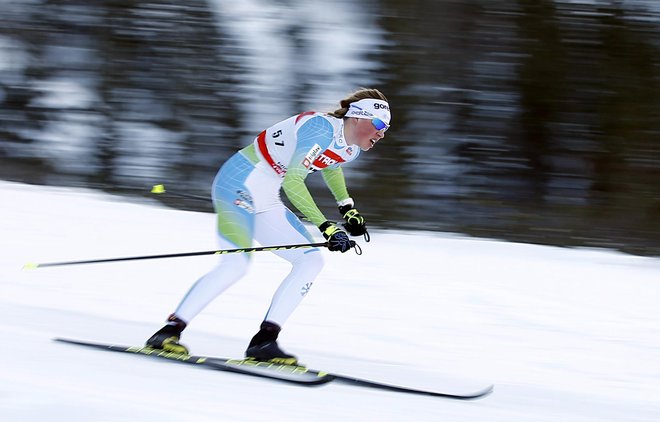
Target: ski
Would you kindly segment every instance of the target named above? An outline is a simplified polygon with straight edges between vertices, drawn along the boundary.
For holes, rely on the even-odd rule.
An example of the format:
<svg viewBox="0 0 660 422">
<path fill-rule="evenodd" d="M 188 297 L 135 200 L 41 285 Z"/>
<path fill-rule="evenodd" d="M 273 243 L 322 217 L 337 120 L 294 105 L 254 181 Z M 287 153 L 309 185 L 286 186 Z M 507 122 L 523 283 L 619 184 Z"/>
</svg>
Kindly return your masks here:
<svg viewBox="0 0 660 422">
<path fill-rule="evenodd" d="M 482 398 L 493 392 L 494 386 L 490 385 L 482 389 L 463 393 L 456 393 L 414 388 L 369 380 L 367 379 L 309 369 L 303 366 L 274 364 L 247 359 L 237 359 L 180 354 L 165 351 L 145 346 L 126 346 L 91 342 L 60 338 L 53 339 L 59 342 L 103 350 L 140 355 L 192 365 L 203 368 L 249 375 L 297 384 L 304 386 L 313 386 L 333 382 L 355 386 L 394 392 L 460 400 L 470 400 Z"/>
<path fill-rule="evenodd" d="M 494 385 L 490 385 L 479 390 L 463 393 L 452 393 L 406 387 L 381 382 L 377 382 L 365 379 L 345 375 L 331 374 L 334 378 L 333 382 L 341 383 L 351 385 L 395 392 L 444 398 L 462 400 L 471 400 L 484 397 L 492 393 L 494 389 Z"/>
<path fill-rule="evenodd" d="M 302 385 L 311 386 L 323 384 L 332 381 L 333 377 L 329 374 L 308 369 L 302 366 L 277 364 L 246 359 L 225 359 L 211 358 L 204 356 L 189 355 L 165 351 L 145 346 L 128 346 L 81 341 L 61 338 L 55 338 L 54 341 L 102 350 L 139 355 L 196 366 L 202 368 L 255 376 Z"/>
</svg>

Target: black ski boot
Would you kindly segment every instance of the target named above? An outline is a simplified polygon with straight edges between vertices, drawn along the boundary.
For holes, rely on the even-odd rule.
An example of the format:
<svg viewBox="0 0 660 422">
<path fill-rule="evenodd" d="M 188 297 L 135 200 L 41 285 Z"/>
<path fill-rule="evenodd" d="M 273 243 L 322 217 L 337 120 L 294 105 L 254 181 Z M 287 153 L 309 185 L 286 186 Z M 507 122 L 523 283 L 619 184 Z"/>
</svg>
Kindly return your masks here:
<svg viewBox="0 0 660 422">
<path fill-rule="evenodd" d="M 181 354 L 189 354 L 188 349 L 183 345 L 179 343 L 181 334 L 187 324 L 176 316 L 174 313 L 168 317 L 168 323 L 154 334 L 147 340 L 146 345 L 155 349 L 161 349 L 169 352 Z"/>
<path fill-rule="evenodd" d="M 276 341 L 281 329 L 278 325 L 268 321 L 264 321 L 260 326 L 260 330 L 252 339 L 245 353 L 246 358 L 266 362 L 270 362 L 278 364 L 293 365 L 297 365 L 298 361 L 295 356 L 288 354 L 281 350 Z"/>
</svg>

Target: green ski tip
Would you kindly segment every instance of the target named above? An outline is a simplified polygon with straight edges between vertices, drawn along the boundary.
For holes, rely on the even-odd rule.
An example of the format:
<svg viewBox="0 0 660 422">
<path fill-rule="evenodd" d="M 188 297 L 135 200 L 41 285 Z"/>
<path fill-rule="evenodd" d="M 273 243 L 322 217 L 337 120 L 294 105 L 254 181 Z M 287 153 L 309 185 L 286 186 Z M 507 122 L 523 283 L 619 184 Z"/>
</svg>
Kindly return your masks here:
<svg viewBox="0 0 660 422">
<path fill-rule="evenodd" d="M 35 263 L 27 263 L 23 266 L 23 270 L 26 270 L 35 269 L 39 267 L 39 264 Z"/>
</svg>

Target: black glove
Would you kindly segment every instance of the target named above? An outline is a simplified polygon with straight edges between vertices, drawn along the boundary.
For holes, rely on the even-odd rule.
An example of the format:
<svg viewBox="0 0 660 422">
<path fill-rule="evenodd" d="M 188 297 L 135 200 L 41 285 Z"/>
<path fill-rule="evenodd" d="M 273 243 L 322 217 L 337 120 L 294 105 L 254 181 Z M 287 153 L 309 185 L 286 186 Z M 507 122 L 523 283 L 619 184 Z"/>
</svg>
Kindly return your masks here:
<svg viewBox="0 0 660 422">
<path fill-rule="evenodd" d="M 349 238 L 346 233 L 330 221 L 326 221 L 318 227 L 324 237 L 328 242 L 328 249 L 331 251 L 339 251 L 343 253 L 347 252 L 354 244 Z"/>
<path fill-rule="evenodd" d="M 347 222 L 343 225 L 347 232 L 352 236 L 358 236 L 365 235 L 367 231 L 364 217 L 361 216 L 357 209 L 353 208 L 353 205 L 349 205 L 339 206 L 339 210 L 342 216 Z"/>
</svg>

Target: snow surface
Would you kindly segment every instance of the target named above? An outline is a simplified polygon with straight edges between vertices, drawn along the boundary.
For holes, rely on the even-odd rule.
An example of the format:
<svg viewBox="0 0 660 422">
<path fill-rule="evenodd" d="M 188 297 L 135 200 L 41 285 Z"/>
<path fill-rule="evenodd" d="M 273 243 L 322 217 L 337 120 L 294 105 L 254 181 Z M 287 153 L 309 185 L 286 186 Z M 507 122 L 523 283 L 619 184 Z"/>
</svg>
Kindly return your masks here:
<svg viewBox="0 0 660 422">
<path fill-rule="evenodd" d="M 215 249 L 213 214 L 180 211 L 95 192 L 0 182 L 0 238 L 0 304 L 4 318 L 0 333 L 5 343 L 0 349 L 0 420 L 7 421 L 252 421 L 659 421 L 660 411 L 660 260 L 601 250 L 570 249 L 501 242 L 449 234 L 372 230 L 372 243 L 362 243 L 363 255 L 324 252 L 327 266 L 282 333 L 281 344 L 311 367 L 408 385 L 460 391 L 495 383 L 495 392 L 484 399 L 466 402 L 372 390 L 337 384 L 308 388 L 52 342 L 54 336 L 138 345 L 159 327 L 193 282 L 214 264 L 213 256 L 21 270 L 25 263 L 180 252 Z M 288 264 L 269 253 L 255 253 L 250 273 L 204 310 L 183 335 L 194 353 L 238 357 L 257 327 Z"/>
</svg>

